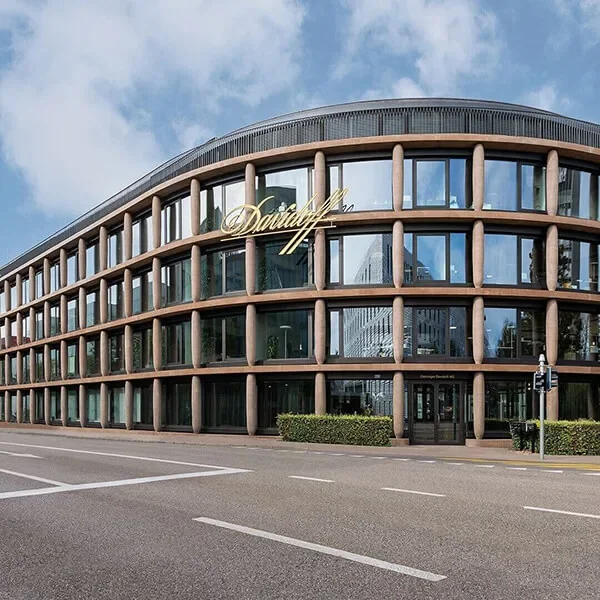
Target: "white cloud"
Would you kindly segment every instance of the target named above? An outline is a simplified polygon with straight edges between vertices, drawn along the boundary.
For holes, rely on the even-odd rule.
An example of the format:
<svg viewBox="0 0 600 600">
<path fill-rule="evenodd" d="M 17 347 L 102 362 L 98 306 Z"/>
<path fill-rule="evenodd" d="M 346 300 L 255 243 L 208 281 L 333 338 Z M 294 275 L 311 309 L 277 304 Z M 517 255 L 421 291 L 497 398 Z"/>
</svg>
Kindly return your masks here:
<svg viewBox="0 0 600 600">
<path fill-rule="evenodd" d="M 549 82 L 527 93 L 524 98 L 524 103 L 530 106 L 554 112 L 560 112 L 568 109 L 571 103 L 568 98 L 560 95 L 555 82 Z"/>
<path fill-rule="evenodd" d="M 116 192 L 168 157 L 156 131 L 175 138 L 183 150 L 210 136 L 210 129 L 202 120 L 207 110 L 218 111 L 224 101 L 254 106 L 273 94 L 291 87 L 299 74 L 298 57 L 304 10 L 297 0 L 230 0 L 223 2 L 216 0 L 107 0 L 100 2 L 49 2 L 3 0 L 0 10 L 0 28 L 11 35 L 10 63 L 0 73 L 0 136 L 5 157 L 23 175 L 30 188 L 34 204 L 48 211 L 78 214 Z"/>
<path fill-rule="evenodd" d="M 343 77 L 360 66 L 362 53 L 367 49 L 398 59 L 409 59 L 417 74 L 416 80 L 403 77 L 397 81 L 393 88 L 409 95 L 422 90 L 425 95 L 441 95 L 456 94 L 463 79 L 490 76 L 497 66 L 500 44 L 496 31 L 496 17 L 483 10 L 480 4 L 472 0 L 379 0 L 375 2 L 365 2 L 361 0 L 341 0 L 349 12 L 346 47 L 343 58 L 335 68 L 336 77 Z"/>
<path fill-rule="evenodd" d="M 425 89 L 409 77 L 402 77 L 384 88 L 377 88 L 368 90 L 364 97 L 365 100 L 388 98 L 419 98 L 429 96 Z"/>
<path fill-rule="evenodd" d="M 554 0 L 553 4 L 556 11 L 561 18 L 569 21 L 568 37 L 577 39 L 584 46 L 590 47 L 600 44 L 600 0 Z"/>
</svg>

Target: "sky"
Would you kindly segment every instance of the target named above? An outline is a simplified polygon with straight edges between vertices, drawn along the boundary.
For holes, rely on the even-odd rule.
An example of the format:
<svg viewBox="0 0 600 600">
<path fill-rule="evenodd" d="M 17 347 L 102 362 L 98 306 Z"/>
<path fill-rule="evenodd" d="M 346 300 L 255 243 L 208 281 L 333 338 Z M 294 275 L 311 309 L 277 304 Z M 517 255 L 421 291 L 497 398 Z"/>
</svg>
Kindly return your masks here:
<svg viewBox="0 0 600 600">
<path fill-rule="evenodd" d="M 415 97 L 454 97 L 487 99 L 530 105 L 588 121 L 600 122 L 600 0 L 104 0 L 95 3 L 76 0 L 0 0 L 0 265 L 8 262 L 173 156 L 245 125 L 297 110 L 364 99 Z"/>
</svg>

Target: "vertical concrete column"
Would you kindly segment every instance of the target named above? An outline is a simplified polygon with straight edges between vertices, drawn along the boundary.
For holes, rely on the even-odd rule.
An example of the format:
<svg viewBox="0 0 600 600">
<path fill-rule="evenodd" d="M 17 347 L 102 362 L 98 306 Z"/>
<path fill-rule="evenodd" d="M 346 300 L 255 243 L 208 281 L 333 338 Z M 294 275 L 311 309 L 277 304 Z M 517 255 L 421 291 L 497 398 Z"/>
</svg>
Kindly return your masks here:
<svg viewBox="0 0 600 600">
<path fill-rule="evenodd" d="M 152 200 L 152 233 L 153 247 L 156 248 L 160 247 L 161 243 L 161 204 L 159 196 L 154 196 Z"/>
<path fill-rule="evenodd" d="M 30 424 L 34 424 L 38 421 L 37 408 L 37 404 L 35 400 L 36 389 L 32 387 L 29 391 L 30 405 Z"/>
<path fill-rule="evenodd" d="M 557 225 L 549 225 L 546 232 L 546 279 L 547 289 L 550 291 L 556 291 L 558 284 L 558 271 L 559 249 L 559 237 Z"/>
<path fill-rule="evenodd" d="M 8 280 L 4 280 L 4 284 L 5 306 L 7 311 L 11 310 L 11 304 L 10 289 L 10 285 Z"/>
<path fill-rule="evenodd" d="M 474 297 L 473 304 L 472 326 L 473 332 L 473 359 L 476 364 L 482 364 L 484 356 L 485 332 L 485 321 L 484 302 L 482 296 Z"/>
<path fill-rule="evenodd" d="M 108 256 L 108 232 L 106 226 L 101 226 L 99 232 L 99 241 L 98 245 L 99 255 L 99 271 L 101 272 L 107 269 Z"/>
<path fill-rule="evenodd" d="M 248 374 L 246 381 L 246 401 L 247 423 L 247 427 L 248 435 L 252 436 L 256 434 L 258 415 L 258 406 L 257 389 L 256 376 L 253 374 Z"/>
<path fill-rule="evenodd" d="M 17 398 L 16 414 L 17 422 L 18 423 L 23 423 L 23 404 L 22 391 L 18 390 L 16 394 Z"/>
<path fill-rule="evenodd" d="M 316 373 L 315 380 L 315 414 L 320 415 L 326 414 L 326 402 L 327 398 L 326 387 L 326 378 L 324 373 L 320 372 Z"/>
<path fill-rule="evenodd" d="M 392 270 L 394 287 L 399 288 L 403 286 L 404 270 L 404 234 L 403 221 L 398 220 L 394 222 L 392 237 Z"/>
<path fill-rule="evenodd" d="M 5 332 L 5 344 L 6 348 L 8 348 L 12 346 L 11 334 L 11 330 L 10 319 L 6 316 L 4 320 Z"/>
<path fill-rule="evenodd" d="M 484 373 L 480 372 L 474 373 L 473 386 L 473 408 L 474 432 L 476 439 L 482 439 L 485 432 L 485 380 Z"/>
<path fill-rule="evenodd" d="M 78 395 L 79 407 L 80 423 L 81 427 L 87 427 L 87 390 L 85 385 L 81 384 L 79 386 Z"/>
<path fill-rule="evenodd" d="M 402 296 L 397 296 L 393 299 L 392 310 L 392 328 L 393 350 L 394 360 L 397 364 L 401 363 L 403 359 L 404 337 L 404 302 Z"/>
<path fill-rule="evenodd" d="M 403 208 L 404 182 L 404 153 L 403 148 L 400 144 L 394 145 L 392 156 L 392 182 L 393 204 L 393 209 L 400 212 Z M 394 258 L 398 255 L 394 254 Z"/>
<path fill-rule="evenodd" d="M 38 341 L 37 338 L 36 326 L 35 313 L 35 309 L 32 307 L 30 307 L 29 311 L 30 333 L 29 331 L 30 340 L 33 341 Z"/>
<path fill-rule="evenodd" d="M 67 253 L 65 248 L 61 248 L 59 254 L 59 272 L 60 284 L 61 288 L 66 287 L 68 278 L 67 277 Z"/>
<path fill-rule="evenodd" d="M 17 379 L 17 384 L 22 384 L 23 382 L 23 374 L 22 357 L 22 353 L 21 351 L 17 351 L 17 356 L 16 354 L 17 362 L 17 371 L 16 375 Z"/>
<path fill-rule="evenodd" d="M 472 270 L 474 287 L 479 288 L 483 287 L 484 277 L 484 226 L 482 220 L 474 221 L 473 227 L 472 240 Z"/>
<path fill-rule="evenodd" d="M 2 367 L 4 370 L 4 378 L 7 386 L 8 384 L 9 386 L 10 376 L 10 359 L 9 355 L 3 355 L 5 356 L 1 359 L 2 363 Z"/>
<path fill-rule="evenodd" d="M 191 229 L 192 235 L 195 236 L 200 234 L 201 215 L 200 190 L 200 184 L 197 179 L 193 178 L 190 183 Z"/>
<path fill-rule="evenodd" d="M 154 378 L 153 383 L 153 425 L 156 432 L 160 431 L 162 427 L 162 386 L 160 378 Z"/>
<path fill-rule="evenodd" d="M 402 372 L 396 372 L 393 376 L 392 388 L 393 414 L 393 424 L 394 434 L 396 438 L 402 438 L 404 431 L 404 413 L 405 401 L 404 380 Z"/>
<path fill-rule="evenodd" d="M 78 279 L 83 281 L 86 277 L 86 243 L 83 238 L 79 238 L 78 243 Z"/>
<path fill-rule="evenodd" d="M 20 273 L 16 275 L 16 306 L 12 308 L 15 308 L 19 307 L 23 304 L 22 289 L 22 276 Z"/>
<path fill-rule="evenodd" d="M 133 331 L 131 325 L 126 325 L 124 331 L 124 358 L 125 370 L 127 374 L 133 373 Z"/>
<path fill-rule="evenodd" d="M 552 150 L 547 154 L 546 175 L 546 203 L 548 216 L 557 216 L 558 206 L 559 169 L 558 154 L 556 150 Z"/>
<path fill-rule="evenodd" d="M 132 278 L 132 274 L 131 269 L 124 269 L 124 311 L 125 317 L 130 317 L 133 313 L 133 297 Z"/>
<path fill-rule="evenodd" d="M 84 336 L 79 336 L 78 344 L 79 374 L 82 379 L 87 376 L 87 355 L 86 340 Z"/>
<path fill-rule="evenodd" d="M 101 383 L 100 388 L 100 423 L 102 428 L 108 428 L 108 420 L 109 410 L 108 401 L 109 403 L 108 394 L 108 387 L 106 383 Z"/>
<path fill-rule="evenodd" d="M 546 399 L 546 416 L 547 420 L 554 421 L 559 420 L 559 401 L 558 388 L 554 388 L 547 392 Z"/>
<path fill-rule="evenodd" d="M 62 427 L 66 427 L 68 422 L 68 418 L 67 395 L 67 388 L 64 386 L 60 386 L 60 399 L 61 421 Z"/>
<path fill-rule="evenodd" d="M 558 338 L 559 334 L 558 321 L 558 307 L 556 299 L 552 299 L 547 301 L 546 310 L 546 358 L 550 366 L 555 366 L 558 359 Z"/>
<path fill-rule="evenodd" d="M 80 287 L 78 291 L 78 307 L 79 326 L 82 330 L 87 327 L 87 304 L 86 291 L 84 287 Z"/>
<path fill-rule="evenodd" d="M 68 376 L 68 366 L 67 343 L 63 339 L 60 343 L 60 365 L 61 379 L 66 380 Z"/>
<path fill-rule="evenodd" d="M 123 237 L 123 260 L 126 261 L 130 260 L 132 256 L 132 217 L 131 213 L 127 212 L 124 214 Z"/>
<path fill-rule="evenodd" d="M 155 311 L 161 308 L 162 285 L 161 282 L 161 263 L 160 258 L 156 257 L 152 260 L 153 294 L 153 307 Z"/>
<path fill-rule="evenodd" d="M 483 210 L 484 199 L 485 189 L 484 191 L 485 171 L 485 154 L 483 145 L 477 144 L 474 149 L 473 154 L 472 176 L 473 194 L 473 209 L 477 211 Z"/>
<path fill-rule="evenodd" d="M 43 263 L 43 283 L 44 295 L 50 294 L 50 262 L 48 258 L 44 258 Z M 9 299 L 9 295 L 7 298 L 7 304 Z"/>
<path fill-rule="evenodd" d="M 44 337 L 50 337 L 51 326 L 50 317 L 50 305 L 49 301 L 45 301 L 43 305 L 43 315 Z"/>
<path fill-rule="evenodd" d="M 192 302 L 198 302 L 201 300 L 201 250 L 199 245 L 194 244 L 191 249 L 191 282 Z"/>
<path fill-rule="evenodd" d="M 66 334 L 68 330 L 68 314 L 67 297 L 63 294 L 60 298 L 60 328 L 61 334 Z"/>
<path fill-rule="evenodd" d="M 314 170 L 314 185 L 315 187 L 313 191 L 314 201 L 315 208 L 319 208 L 324 204 L 327 193 L 327 180 L 326 161 L 324 153 L 321 150 L 315 153 Z"/>
<path fill-rule="evenodd" d="M 47 386 L 44 389 L 44 420 L 46 425 L 51 425 L 51 419 L 50 396 L 50 390 Z"/>
<path fill-rule="evenodd" d="M 8 391 L 7 391 L 5 391 L 4 396 L 4 402 L 5 412 L 4 410 L 5 418 L 5 422 L 10 422 L 11 418 L 10 394 Z"/>
<path fill-rule="evenodd" d="M 37 381 L 36 372 L 35 374 L 36 369 L 35 358 L 35 349 L 30 347 L 29 351 L 29 355 L 30 375 L 30 382 L 34 382 Z"/>
<path fill-rule="evenodd" d="M 102 377 L 106 377 L 109 373 L 109 355 L 108 332 L 104 330 L 100 332 L 100 369 Z"/>
<path fill-rule="evenodd" d="M 103 325 L 108 322 L 108 284 L 105 278 L 100 279 L 99 296 L 99 311 L 100 321 Z"/>
<path fill-rule="evenodd" d="M 31 265 L 28 270 L 29 282 L 30 297 L 30 301 L 36 299 L 35 273 L 35 268 Z"/>
<path fill-rule="evenodd" d="M 318 364 L 324 364 L 326 357 L 326 338 L 327 328 L 326 307 L 324 299 L 318 299 L 315 304 L 314 322 L 315 324 L 315 357 Z"/>
<path fill-rule="evenodd" d="M 194 310 L 191 315 L 191 342 L 192 362 L 193 368 L 197 369 L 201 367 L 202 361 L 202 343 L 201 320 L 200 311 Z"/>
<path fill-rule="evenodd" d="M 21 313 L 17 313 L 16 318 L 16 338 L 17 345 L 21 345 L 23 342 L 22 328 L 23 326 L 22 324 L 23 320 L 22 315 Z"/>
<path fill-rule="evenodd" d="M 124 397 L 125 403 L 125 423 L 127 431 L 133 429 L 133 383 L 128 379 L 125 383 Z"/>
<path fill-rule="evenodd" d="M 246 353 L 248 366 L 253 366 L 256 364 L 257 334 L 257 323 L 256 306 L 252 304 L 248 304 L 246 308 Z"/>
<path fill-rule="evenodd" d="M 315 231 L 314 244 L 314 278 L 315 288 L 319 291 L 324 290 L 326 286 L 327 259 L 326 236 L 324 229 L 318 229 Z"/>
<path fill-rule="evenodd" d="M 246 292 L 248 296 L 254 295 L 256 292 L 256 239 L 253 237 L 247 237 L 245 243 L 245 274 Z"/>
<path fill-rule="evenodd" d="M 152 324 L 153 357 L 153 362 L 155 371 L 161 370 L 162 366 L 162 331 L 161 320 L 157 318 L 154 318 Z"/>
<path fill-rule="evenodd" d="M 192 416 L 192 428 L 194 433 L 199 434 L 202 426 L 202 403 L 201 384 L 201 380 L 199 376 L 195 375 L 192 377 L 191 390 L 191 400 L 192 404 L 191 408 Z"/>
<path fill-rule="evenodd" d="M 51 380 L 51 371 L 50 352 L 50 348 L 48 344 L 44 344 L 44 352 L 43 356 L 44 360 L 44 378 L 47 383 Z"/>
</svg>

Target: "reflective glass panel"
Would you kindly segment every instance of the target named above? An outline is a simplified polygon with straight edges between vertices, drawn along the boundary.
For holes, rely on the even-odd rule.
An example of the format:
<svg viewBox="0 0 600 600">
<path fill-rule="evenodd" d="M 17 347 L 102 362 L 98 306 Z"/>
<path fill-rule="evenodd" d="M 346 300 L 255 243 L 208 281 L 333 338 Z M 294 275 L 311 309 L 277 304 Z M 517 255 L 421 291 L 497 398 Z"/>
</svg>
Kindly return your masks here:
<svg viewBox="0 0 600 600">
<path fill-rule="evenodd" d="M 328 381 L 327 408 L 327 414 L 351 414 L 385 416 L 392 416 L 392 379 L 333 379 Z"/>
<path fill-rule="evenodd" d="M 257 281 L 257 290 L 262 291 L 277 289 L 306 287 L 312 283 L 312 247 L 306 239 L 291 254 L 279 255 L 283 242 L 270 242 L 259 244 L 257 248 L 257 271 L 256 275 Z M 231 278 L 240 277 L 243 273 L 243 268 L 238 268 L 231 274 Z M 233 271 L 233 266 L 242 267 L 230 259 L 228 267 Z"/>
<path fill-rule="evenodd" d="M 284 311 L 262 313 L 258 315 L 257 338 L 257 354 L 260 359 L 264 360 L 274 359 L 274 360 L 307 358 L 313 355 L 313 322 L 312 311 L 306 310 L 282 310 Z"/>
<path fill-rule="evenodd" d="M 517 321 L 517 310 L 513 308 L 495 308 L 485 307 L 485 314 L 484 356 L 490 358 L 517 358 L 517 342 L 518 338 Z"/>
<path fill-rule="evenodd" d="M 392 306 L 377 306 L 373 307 L 345 308 L 330 311 L 330 339 L 329 356 L 355 357 L 359 358 L 374 357 L 381 358 L 393 356 L 392 324 Z"/>
<path fill-rule="evenodd" d="M 309 168 L 298 168 L 274 173 L 260 174 L 257 178 L 257 184 L 256 201 L 257 205 L 266 198 L 273 196 L 261 206 L 261 213 L 264 215 L 276 211 L 284 211 L 294 203 L 297 210 L 305 206 L 310 198 L 308 172 L 309 174 Z"/>
<path fill-rule="evenodd" d="M 246 427 L 246 385 L 245 380 L 235 380 L 230 377 L 206 382 L 204 386 L 203 403 L 203 423 L 205 428 L 209 430 L 234 431 L 243 431 Z"/>
<path fill-rule="evenodd" d="M 597 220 L 599 217 L 599 205 L 598 198 L 599 194 L 598 185 L 598 176 L 585 171 L 563 167 L 559 168 L 559 183 L 558 214 L 564 216 L 569 216 Z"/>
<path fill-rule="evenodd" d="M 349 190 L 344 199 L 344 203 L 351 211 L 359 211 L 392 210 L 392 160 L 374 160 L 371 161 L 343 163 L 342 168 L 342 175 L 341 188 Z M 331 187 L 329 194 L 336 189 Z M 330 182 L 334 181 L 330 174 Z"/>
<path fill-rule="evenodd" d="M 565 311 L 559 309 L 559 337 L 558 341 L 559 351 L 559 359 L 579 361 L 589 361 L 598 362 L 598 358 L 599 354 L 598 349 L 599 341 L 598 332 L 598 315 L 591 313 Z"/>
<path fill-rule="evenodd" d="M 314 380 L 286 380 L 281 379 L 264 381 L 260 385 L 260 391 L 258 405 L 259 429 L 276 429 L 277 415 L 286 413 L 301 414 L 314 414 Z"/>
<path fill-rule="evenodd" d="M 546 171 L 545 167 L 529 165 L 521 165 L 521 208 L 527 210 L 546 211 L 546 198 L 545 187 Z"/>
<path fill-rule="evenodd" d="M 516 285 L 517 281 L 517 235 L 484 234 L 484 284 L 493 284 Z"/>
<path fill-rule="evenodd" d="M 245 358 L 246 354 L 245 339 L 245 314 L 237 315 L 202 318 L 202 332 L 201 336 L 202 350 L 202 361 L 207 363 L 212 362 L 225 361 L 231 359 L 240 359 Z"/>
<path fill-rule="evenodd" d="M 416 193 L 417 207 L 446 206 L 446 161 L 425 161 L 421 160 L 416 162 L 417 176 L 417 189 Z"/>
<path fill-rule="evenodd" d="M 446 266 L 446 235 L 417 235 L 417 281 L 444 281 L 447 279 Z"/>
<path fill-rule="evenodd" d="M 494 160 L 485 160 L 485 188 L 484 209 L 504 211 L 514 211 L 518 210 L 517 197 L 517 163 L 513 162 Z"/>
</svg>

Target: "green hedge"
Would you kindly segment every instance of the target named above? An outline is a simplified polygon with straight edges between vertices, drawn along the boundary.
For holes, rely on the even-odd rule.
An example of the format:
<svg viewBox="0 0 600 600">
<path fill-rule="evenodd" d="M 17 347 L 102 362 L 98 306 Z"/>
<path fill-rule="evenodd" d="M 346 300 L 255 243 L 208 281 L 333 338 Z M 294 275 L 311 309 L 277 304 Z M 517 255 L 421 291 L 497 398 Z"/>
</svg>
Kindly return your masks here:
<svg viewBox="0 0 600 600">
<path fill-rule="evenodd" d="M 551 455 L 600 455 L 600 422 L 588 420 L 579 420 L 577 421 L 545 421 L 545 453 Z M 535 421 L 536 426 L 535 437 L 535 451 L 539 453 L 539 421 Z M 519 448 L 519 436 L 511 430 L 514 450 Z M 526 434 L 526 446 L 530 449 L 532 445 L 531 434 Z"/>
<path fill-rule="evenodd" d="M 280 414 L 277 418 L 277 423 L 281 437 L 285 441 L 374 446 L 389 446 L 392 433 L 392 419 L 388 417 L 373 417 L 353 415 L 312 415 Z"/>
</svg>

